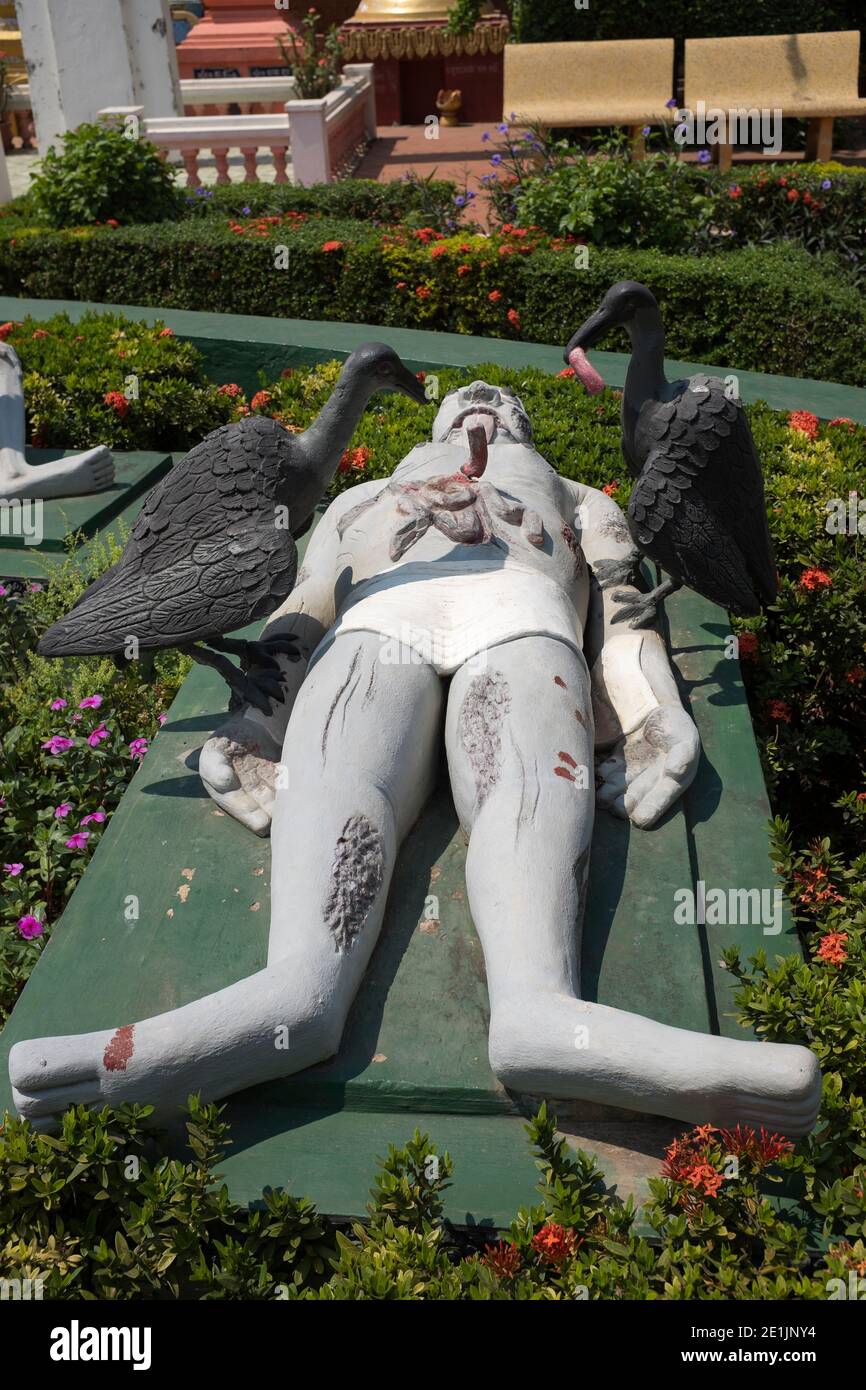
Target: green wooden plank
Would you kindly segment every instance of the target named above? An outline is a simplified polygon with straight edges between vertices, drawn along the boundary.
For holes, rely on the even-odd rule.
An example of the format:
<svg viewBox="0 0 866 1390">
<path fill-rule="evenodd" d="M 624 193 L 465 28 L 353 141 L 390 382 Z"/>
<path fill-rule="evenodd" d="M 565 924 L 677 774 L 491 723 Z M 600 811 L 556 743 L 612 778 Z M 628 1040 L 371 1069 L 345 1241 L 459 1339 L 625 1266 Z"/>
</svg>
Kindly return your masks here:
<svg viewBox="0 0 866 1390">
<path fill-rule="evenodd" d="M 563 370 L 562 345 L 551 346 L 465 335 L 371 325 L 207 313 L 125 305 L 0 297 L 0 318 L 20 319 L 29 314 L 40 320 L 65 311 L 74 322 L 90 311 L 118 313 L 148 323 L 163 322 L 180 336 L 190 339 L 204 354 L 207 373 L 218 382 L 237 381 L 248 392 L 257 388 L 260 370 L 271 380 L 286 366 L 301 366 L 348 355 L 357 344 L 373 338 L 391 344 L 412 371 L 490 362 L 513 369 L 535 368 L 552 373 Z M 761 399 L 779 410 L 809 409 L 825 420 L 844 415 L 866 425 L 866 389 L 805 378 L 791 378 L 741 370 L 734 364 L 723 367 L 666 359 L 666 371 L 671 378 L 701 371 L 716 375 L 737 375 L 741 397 L 747 402 Z M 629 357 L 623 353 L 592 352 L 592 359 L 598 364 L 609 387 L 623 387 Z"/>
</svg>

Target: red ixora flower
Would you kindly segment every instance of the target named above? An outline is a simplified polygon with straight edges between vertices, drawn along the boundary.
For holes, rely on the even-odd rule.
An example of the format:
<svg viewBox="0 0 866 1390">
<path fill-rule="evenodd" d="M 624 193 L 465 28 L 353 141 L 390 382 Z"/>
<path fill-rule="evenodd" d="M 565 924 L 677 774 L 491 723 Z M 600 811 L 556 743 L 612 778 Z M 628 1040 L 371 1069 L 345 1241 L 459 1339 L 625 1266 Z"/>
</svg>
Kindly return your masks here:
<svg viewBox="0 0 866 1390">
<path fill-rule="evenodd" d="M 738 653 L 741 660 L 745 659 L 750 660 L 755 659 L 759 650 L 759 644 L 757 634 L 750 632 L 743 632 L 738 635 Z"/>
<path fill-rule="evenodd" d="M 795 891 L 799 904 L 807 909 L 814 910 L 830 903 L 842 903 L 845 899 L 832 887 L 825 867 L 812 865 L 795 871 L 794 876 Z"/>
<path fill-rule="evenodd" d="M 174 330 L 169 327 L 165 327 L 159 332 L 158 337 L 163 338 L 174 336 Z"/>
<path fill-rule="evenodd" d="M 223 395 L 232 398 L 234 398 L 241 394 L 241 387 L 235 383 L 227 383 L 217 387 L 217 394 Z"/>
<path fill-rule="evenodd" d="M 514 1242 L 501 1240 L 493 1244 L 486 1245 L 484 1253 L 480 1258 L 482 1264 L 491 1270 L 499 1279 L 512 1279 L 520 1269 L 522 1262 L 520 1252 Z"/>
<path fill-rule="evenodd" d="M 846 681 L 850 684 L 856 684 L 862 682 L 866 676 L 866 668 L 860 665 L 854 665 L 846 674 Z"/>
<path fill-rule="evenodd" d="M 462 277 L 471 272 L 471 266 L 468 264 L 462 264 L 457 267 L 457 274 Z"/>
<path fill-rule="evenodd" d="M 848 939 L 848 933 L 836 931 L 825 934 L 821 939 L 816 952 L 816 958 L 826 963 L 837 965 L 842 964 L 848 957 L 845 945 Z"/>
<path fill-rule="evenodd" d="M 372 455 L 372 450 L 365 446 L 359 446 L 354 449 L 343 451 L 338 467 L 338 472 L 343 474 L 352 469 L 363 471 Z"/>
<path fill-rule="evenodd" d="M 827 572 L 818 568 L 809 568 L 802 573 L 798 582 L 799 587 L 807 591 L 813 591 L 817 589 L 830 587 L 832 583 L 832 578 Z"/>
<path fill-rule="evenodd" d="M 555 1222 L 546 1222 L 533 1237 L 532 1244 L 537 1253 L 546 1261 L 555 1264 L 560 1264 L 573 1253 L 576 1247 L 574 1232 Z"/>
<path fill-rule="evenodd" d="M 565 378 L 572 378 L 576 375 L 575 368 L 568 366 L 558 373 L 557 372 L 558 377 Z"/>
<path fill-rule="evenodd" d="M 784 699 L 769 699 L 766 704 L 766 711 L 769 718 L 776 722 L 791 723 L 791 707 Z"/>
<path fill-rule="evenodd" d="M 104 394 L 103 399 L 104 403 L 112 408 L 117 415 L 122 418 L 128 413 L 129 407 L 129 400 L 122 391 L 109 391 Z"/>
<path fill-rule="evenodd" d="M 793 188 L 788 191 L 787 196 L 788 200 L 792 202 L 798 200 L 800 195 L 798 189 Z"/>
<path fill-rule="evenodd" d="M 342 249 L 344 243 L 336 239 L 324 242 L 320 250 L 329 253 Z"/>
<path fill-rule="evenodd" d="M 811 412 L 804 410 L 789 412 L 788 421 L 789 428 L 798 432 L 805 434 L 808 438 L 813 440 L 817 437 L 819 421 L 817 416 Z"/>
<path fill-rule="evenodd" d="M 436 244 L 431 248 L 429 253 L 431 258 L 437 259 L 447 254 L 447 247 L 441 244 Z"/>
<path fill-rule="evenodd" d="M 511 307 L 507 312 L 506 318 L 513 328 L 519 331 L 520 325 L 520 316 L 518 311 Z"/>
<path fill-rule="evenodd" d="M 758 1166 L 764 1166 L 793 1151 L 794 1147 L 793 1143 L 777 1133 L 769 1134 L 762 1125 L 758 1134 L 751 1126 L 738 1124 L 734 1130 L 723 1129 L 719 1131 L 719 1140 L 726 1154 L 749 1159 Z"/>
<path fill-rule="evenodd" d="M 603 486 L 602 491 L 607 496 L 612 497 L 619 487 L 619 480 L 613 480 Z"/>
<path fill-rule="evenodd" d="M 502 298 L 502 292 L 497 289 L 489 293 L 488 298 L 491 303 L 498 303 Z"/>
<path fill-rule="evenodd" d="M 250 403 L 251 410 L 262 409 L 268 405 L 272 398 L 271 393 L 266 390 L 261 390 L 254 395 Z"/>
<path fill-rule="evenodd" d="M 847 426 L 849 432 L 854 432 L 856 428 L 855 422 L 848 417 L 836 417 L 829 421 L 829 427 L 836 427 Z"/>
<path fill-rule="evenodd" d="M 5 341 L 12 332 L 16 326 L 13 321 L 8 321 L 0 325 L 0 341 Z"/>
</svg>

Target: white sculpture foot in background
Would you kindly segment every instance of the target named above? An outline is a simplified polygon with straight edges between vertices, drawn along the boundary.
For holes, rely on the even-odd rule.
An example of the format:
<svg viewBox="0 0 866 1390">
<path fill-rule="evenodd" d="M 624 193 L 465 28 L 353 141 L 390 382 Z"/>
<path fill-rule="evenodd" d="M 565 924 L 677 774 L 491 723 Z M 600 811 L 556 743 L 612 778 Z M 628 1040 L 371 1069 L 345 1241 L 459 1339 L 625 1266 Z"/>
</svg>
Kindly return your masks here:
<svg viewBox="0 0 866 1390">
<path fill-rule="evenodd" d="M 49 499 L 75 496 L 99 491 L 111 486 L 114 480 L 114 463 L 108 447 L 100 445 L 76 455 L 38 465 L 28 465 L 25 455 L 25 414 L 23 390 L 23 375 L 20 360 L 8 343 L 0 343 L 0 499 Z"/>
</svg>

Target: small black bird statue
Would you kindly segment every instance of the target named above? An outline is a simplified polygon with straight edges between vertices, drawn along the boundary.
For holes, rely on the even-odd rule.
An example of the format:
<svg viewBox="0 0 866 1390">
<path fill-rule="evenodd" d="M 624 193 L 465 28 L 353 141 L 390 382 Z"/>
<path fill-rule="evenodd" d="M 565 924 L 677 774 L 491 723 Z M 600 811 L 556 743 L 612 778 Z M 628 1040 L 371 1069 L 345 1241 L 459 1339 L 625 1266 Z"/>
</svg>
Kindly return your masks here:
<svg viewBox="0 0 866 1390">
<path fill-rule="evenodd" d="M 346 359 L 336 386 L 316 421 L 303 434 L 292 434 L 274 419 L 251 415 L 208 434 L 147 496 L 119 561 L 89 587 L 70 611 L 44 634 L 37 649 L 42 656 L 112 654 L 121 665 L 125 656 L 173 646 L 219 671 L 231 689 L 234 704 L 247 701 L 266 711 L 281 692 L 274 652 L 296 653 L 292 641 L 250 642 L 224 636 L 272 612 L 293 588 L 297 570 L 296 539 L 305 532 L 371 395 L 380 390 L 399 391 L 424 404 L 425 389 L 388 345 L 366 342 Z M 239 656 L 240 668 L 219 652 Z"/>
<path fill-rule="evenodd" d="M 598 308 L 569 340 L 564 356 L 586 388 L 594 394 L 605 384 L 585 355 L 612 327 L 624 327 L 633 346 L 622 399 L 622 449 L 628 468 L 636 478 L 628 508 L 628 527 L 636 546 L 670 576 L 646 595 L 612 594 L 623 606 L 614 621 L 629 619 L 633 628 L 653 620 L 656 604 L 684 584 L 738 615 L 754 614 L 777 596 L 777 579 L 766 515 L 762 470 L 742 404 L 723 379 L 702 374 L 668 383 L 664 374 L 664 330 L 657 302 L 647 287 L 632 280 L 613 285 Z M 625 568 L 614 564 L 595 568 L 602 587 L 627 580 Z"/>
</svg>

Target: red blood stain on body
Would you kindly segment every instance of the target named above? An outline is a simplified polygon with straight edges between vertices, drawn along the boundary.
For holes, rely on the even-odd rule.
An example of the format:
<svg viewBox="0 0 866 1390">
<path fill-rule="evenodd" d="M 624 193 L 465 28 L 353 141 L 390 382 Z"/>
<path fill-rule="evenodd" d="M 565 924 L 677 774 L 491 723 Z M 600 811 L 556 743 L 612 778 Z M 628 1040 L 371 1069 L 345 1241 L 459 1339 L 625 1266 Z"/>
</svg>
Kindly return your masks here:
<svg viewBox="0 0 866 1390">
<path fill-rule="evenodd" d="M 567 689 L 566 682 L 558 675 L 554 677 L 554 683 L 558 686 L 563 689 Z"/>
<path fill-rule="evenodd" d="M 573 782 L 576 780 L 571 772 L 562 767 L 555 767 L 554 770 L 555 775 Z"/>
<path fill-rule="evenodd" d="M 558 754 L 560 761 L 564 762 L 573 769 L 577 767 L 576 759 L 575 761 L 568 753 L 560 751 Z"/>
<path fill-rule="evenodd" d="M 580 710 L 576 708 L 575 711 L 575 717 L 578 723 L 583 727 L 585 727 L 585 720 Z"/>
<path fill-rule="evenodd" d="M 103 1062 L 107 1071 L 124 1071 L 134 1052 L 134 1025 L 125 1025 L 115 1031 L 104 1052 Z"/>
</svg>

